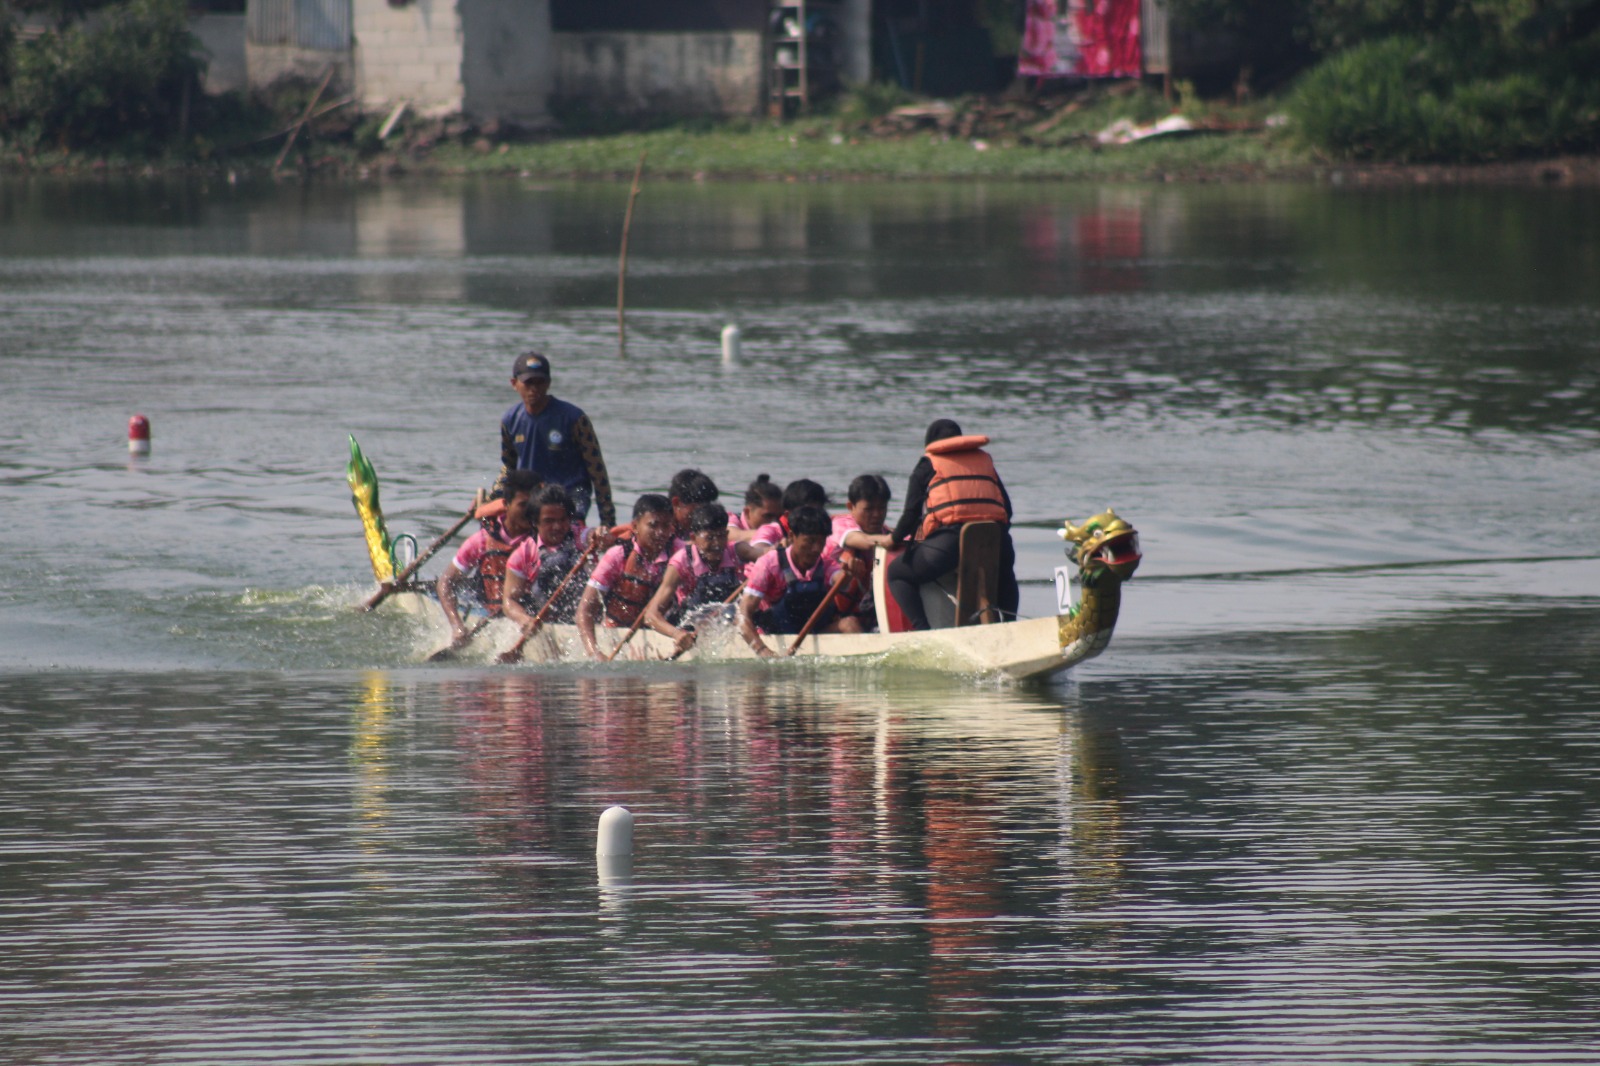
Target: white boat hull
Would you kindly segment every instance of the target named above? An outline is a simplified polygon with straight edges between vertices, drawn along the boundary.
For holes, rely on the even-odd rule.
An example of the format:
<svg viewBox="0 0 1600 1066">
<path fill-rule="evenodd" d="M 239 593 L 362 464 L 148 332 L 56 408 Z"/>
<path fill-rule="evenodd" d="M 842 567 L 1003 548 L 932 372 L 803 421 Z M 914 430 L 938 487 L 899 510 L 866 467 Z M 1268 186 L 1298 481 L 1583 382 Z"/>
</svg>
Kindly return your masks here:
<svg viewBox="0 0 1600 1066">
<path fill-rule="evenodd" d="M 1063 671 L 1087 656 L 1062 652 L 1059 619 L 1046 617 L 989 625 L 902 633 L 818 634 L 806 637 L 795 652 L 795 658 L 834 659 L 873 657 L 920 668 L 960 673 L 1001 674 L 1018 680 L 1043 678 Z M 586 660 L 575 625 L 548 624 L 523 647 L 524 663 L 581 662 Z M 749 660 L 759 658 L 730 625 L 718 625 L 702 631 L 698 643 L 676 662 Z M 517 641 L 519 631 L 505 620 L 495 620 L 478 634 L 461 658 L 488 662 Z M 672 659 L 673 645 L 667 637 L 641 628 L 617 655 L 617 661 L 663 661 Z M 438 604 L 417 593 L 399 593 L 389 599 L 397 606 L 433 622 L 440 644 L 447 638 Z M 624 640 L 627 630 L 600 626 L 596 633 L 597 644 L 606 654 Z M 768 634 L 762 638 L 773 651 L 783 656 L 794 637 Z"/>
</svg>

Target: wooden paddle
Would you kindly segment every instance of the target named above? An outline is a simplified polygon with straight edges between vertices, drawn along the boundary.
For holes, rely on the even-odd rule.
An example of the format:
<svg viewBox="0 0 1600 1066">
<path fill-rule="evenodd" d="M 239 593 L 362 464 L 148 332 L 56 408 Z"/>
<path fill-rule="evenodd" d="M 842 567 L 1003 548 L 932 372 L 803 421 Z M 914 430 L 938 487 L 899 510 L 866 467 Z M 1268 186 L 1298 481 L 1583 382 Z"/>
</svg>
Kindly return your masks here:
<svg viewBox="0 0 1600 1066">
<path fill-rule="evenodd" d="M 572 579 L 581 571 L 586 561 L 603 539 L 597 530 L 591 541 L 580 555 L 579 559 L 540 609 L 515 643 L 497 657 L 497 662 L 508 664 L 520 661 L 524 646 L 540 629 L 545 618 Z"/>
<path fill-rule="evenodd" d="M 476 498 L 473 507 L 459 520 L 437 539 L 408 566 L 390 582 L 383 583 L 377 591 L 360 605 L 361 612 L 371 612 L 391 594 L 405 587 L 409 578 L 421 568 L 436 552 L 453 538 L 465 525 L 476 517 L 477 503 Z"/>
<path fill-rule="evenodd" d="M 830 604 L 835 594 L 848 576 L 847 571 L 841 570 L 835 577 L 823 599 L 799 632 L 785 653 L 785 657 L 793 657 L 805 639 L 820 619 L 824 611 Z"/>
<path fill-rule="evenodd" d="M 425 660 L 431 662 L 441 661 L 453 658 L 457 652 L 466 647 L 473 639 L 479 633 L 497 616 L 491 615 L 478 621 L 472 629 L 467 632 L 459 644 L 453 642 L 432 652 Z"/>
<path fill-rule="evenodd" d="M 622 640 L 616 645 L 604 661 L 609 663 L 615 659 L 617 655 L 632 638 L 644 622 L 644 611 L 642 607 L 639 615 L 632 624 Z"/>
</svg>

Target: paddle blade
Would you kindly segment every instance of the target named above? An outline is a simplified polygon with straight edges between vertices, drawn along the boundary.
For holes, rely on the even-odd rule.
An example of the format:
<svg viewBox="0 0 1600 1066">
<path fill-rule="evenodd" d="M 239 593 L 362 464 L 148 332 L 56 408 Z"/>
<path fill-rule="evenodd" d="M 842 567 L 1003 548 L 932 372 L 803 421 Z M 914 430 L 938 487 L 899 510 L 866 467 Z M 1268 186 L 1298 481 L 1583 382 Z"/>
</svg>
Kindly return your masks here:
<svg viewBox="0 0 1600 1066">
<path fill-rule="evenodd" d="M 395 569 L 390 546 L 391 539 L 386 529 L 379 500 L 378 478 L 370 462 L 363 454 L 355 438 L 350 435 L 350 457 L 347 469 L 347 478 L 352 494 L 352 501 L 361 520 L 375 579 L 381 584 L 394 581 Z"/>
</svg>

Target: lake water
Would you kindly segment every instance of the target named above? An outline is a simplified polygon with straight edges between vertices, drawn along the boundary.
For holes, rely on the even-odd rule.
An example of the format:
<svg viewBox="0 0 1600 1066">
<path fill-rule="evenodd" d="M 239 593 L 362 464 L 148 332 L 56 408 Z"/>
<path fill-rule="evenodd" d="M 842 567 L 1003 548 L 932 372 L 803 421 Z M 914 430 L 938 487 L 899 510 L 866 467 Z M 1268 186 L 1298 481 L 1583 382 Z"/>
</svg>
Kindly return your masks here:
<svg viewBox="0 0 1600 1066">
<path fill-rule="evenodd" d="M 6 178 L 0 193 L 0 1049 L 8 1063 L 527 1063 L 1593 1063 L 1600 1060 L 1600 498 L 1600 194 L 1587 190 L 991 185 L 650 185 L 639 199 L 630 248 L 627 356 L 616 343 L 615 262 L 627 187 L 504 179 L 349 188 Z M 1047 688 L 868 664 L 520 668 L 418 665 L 435 634 L 398 612 L 354 613 L 371 582 L 342 470 L 352 432 L 378 468 L 391 529 L 429 540 L 494 476 L 511 359 L 532 345 L 553 357 L 555 390 L 594 418 L 622 508 L 690 464 L 713 474 L 730 502 L 756 473 L 818 479 L 839 497 L 856 473 L 882 472 L 900 494 L 932 417 L 987 434 L 1016 505 L 1024 614 L 1050 611 L 1059 522 L 1113 506 L 1140 528 L 1145 557 L 1109 652 Z M 602 880 L 592 852 L 598 813 L 616 802 L 638 816 L 632 876 Z M 124 433 L 135 410 L 153 421 L 154 454 L 130 461 Z M 744 332 L 740 364 L 723 364 L 718 335 L 731 322 Z"/>
</svg>

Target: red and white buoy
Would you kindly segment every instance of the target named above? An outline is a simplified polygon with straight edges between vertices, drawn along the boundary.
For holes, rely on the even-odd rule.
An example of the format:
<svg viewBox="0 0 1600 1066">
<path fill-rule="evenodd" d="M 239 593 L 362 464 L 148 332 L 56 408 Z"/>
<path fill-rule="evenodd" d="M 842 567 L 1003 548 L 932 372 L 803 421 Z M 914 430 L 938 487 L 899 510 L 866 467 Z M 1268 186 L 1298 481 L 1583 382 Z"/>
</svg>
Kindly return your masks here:
<svg viewBox="0 0 1600 1066">
<path fill-rule="evenodd" d="M 143 414 L 134 414 L 130 419 L 128 429 L 128 446 L 130 454 L 137 455 L 148 455 L 151 449 L 150 430 L 149 420 Z"/>
</svg>

